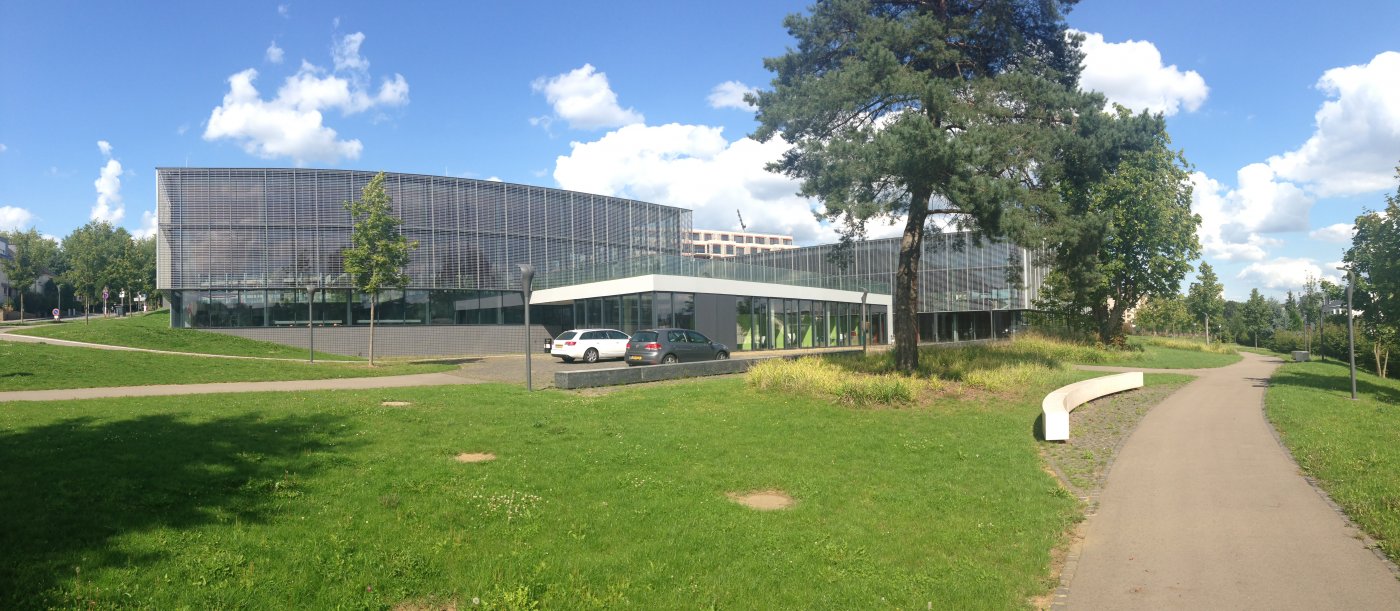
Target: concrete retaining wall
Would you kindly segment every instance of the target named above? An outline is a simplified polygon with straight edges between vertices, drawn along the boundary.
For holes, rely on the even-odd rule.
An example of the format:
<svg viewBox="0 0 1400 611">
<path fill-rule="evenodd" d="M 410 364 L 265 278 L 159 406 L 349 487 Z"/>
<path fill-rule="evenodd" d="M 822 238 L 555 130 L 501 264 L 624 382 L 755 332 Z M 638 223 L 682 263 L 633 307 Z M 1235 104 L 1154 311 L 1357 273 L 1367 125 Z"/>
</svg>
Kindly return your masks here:
<svg viewBox="0 0 1400 611">
<path fill-rule="evenodd" d="M 519 354 L 524 351 L 525 329 L 524 325 L 427 325 L 405 326 L 380 325 L 375 328 L 375 356 L 438 356 Z M 314 344 L 318 351 L 351 356 L 367 357 L 369 326 L 345 326 L 341 327 L 316 327 Z M 305 327 L 206 328 L 210 331 L 303 348 L 307 348 L 308 332 Z M 553 336 L 542 326 L 531 324 L 531 345 L 538 353 L 542 353 L 544 342 Z"/>
<path fill-rule="evenodd" d="M 1069 413 L 1081 404 L 1107 395 L 1132 389 L 1141 388 L 1144 384 L 1142 372 L 1130 372 L 1085 380 L 1059 388 L 1046 396 L 1042 403 L 1044 430 L 1044 439 L 1048 441 L 1066 441 L 1069 436 Z"/>
<path fill-rule="evenodd" d="M 731 359 L 727 360 L 642 366 L 627 366 L 616 368 L 555 372 L 555 386 L 560 389 L 576 389 L 631 384 L 676 379 L 740 373 L 745 372 L 755 363 L 776 358 L 793 359 L 811 355 L 780 355 L 769 357 Z M 859 349 L 823 352 L 820 355 L 854 353 L 860 353 Z"/>
</svg>

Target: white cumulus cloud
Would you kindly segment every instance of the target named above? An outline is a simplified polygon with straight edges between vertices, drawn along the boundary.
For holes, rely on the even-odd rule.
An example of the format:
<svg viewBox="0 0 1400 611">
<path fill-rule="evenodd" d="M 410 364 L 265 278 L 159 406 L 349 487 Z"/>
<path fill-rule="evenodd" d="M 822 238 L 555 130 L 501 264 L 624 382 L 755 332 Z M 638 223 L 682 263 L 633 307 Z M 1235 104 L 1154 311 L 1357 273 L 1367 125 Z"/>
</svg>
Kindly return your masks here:
<svg viewBox="0 0 1400 611">
<path fill-rule="evenodd" d="M 0 143 L 0 153 L 4 153 L 7 149 L 6 145 L 2 143 Z"/>
<path fill-rule="evenodd" d="M 336 130 L 324 124 L 324 111 L 337 110 L 344 116 L 382 107 L 402 106 L 409 102 L 409 85 L 401 74 L 383 79 L 377 91 L 372 91 L 366 86 L 368 62 L 358 54 L 364 34 L 356 33 L 343 38 L 333 50 L 337 71 L 329 73 L 317 66 L 304 61 L 296 73 L 285 80 L 272 100 L 264 100 L 253 84 L 259 73 L 252 67 L 228 77 L 229 89 L 221 104 L 212 111 L 202 138 L 207 140 L 229 139 L 240 143 L 247 153 L 263 158 L 289 157 L 300 166 L 313 161 L 335 163 L 341 160 L 358 158 L 364 146 L 358 139 L 341 140 Z"/>
<path fill-rule="evenodd" d="M 836 233 L 812 215 L 819 204 L 797 195 L 798 182 L 763 169 L 766 163 L 777 160 L 790 145 L 776 137 L 764 143 L 746 137 L 730 142 L 722 134 L 723 127 L 671 124 L 657 126 L 629 125 L 613 131 L 592 142 L 571 142 L 571 154 L 557 158 L 554 177 L 561 188 L 630 198 L 693 209 L 693 225 L 699 228 L 738 230 L 737 211 L 741 211 L 750 231 L 791 234 L 800 242 L 832 241 Z"/>
<path fill-rule="evenodd" d="M 142 239 L 156 235 L 157 229 L 158 218 L 154 211 L 147 210 L 142 212 L 142 219 L 140 227 L 131 231 L 131 234 L 138 239 Z"/>
<path fill-rule="evenodd" d="M 1264 234 L 1306 230 L 1313 199 L 1292 183 L 1279 182 L 1265 164 L 1250 164 L 1237 173 L 1238 188 L 1230 189 L 1202 172 L 1192 172 L 1192 209 L 1203 218 L 1198 233 L 1206 256 L 1229 261 L 1260 261 L 1267 257 L 1267 249 L 1280 245 L 1281 241 Z"/>
<path fill-rule="evenodd" d="M 1248 265 L 1237 274 L 1236 279 L 1245 281 L 1254 287 L 1279 291 L 1292 290 L 1300 290 L 1308 278 L 1325 279 L 1334 283 L 1340 281 L 1340 273 L 1336 271 L 1335 265 L 1322 266 L 1311 258 L 1299 258 L 1279 257 L 1271 260 L 1252 263 Z"/>
<path fill-rule="evenodd" d="M 1164 65 L 1160 52 L 1152 42 L 1130 40 L 1120 43 L 1106 42 L 1102 34 L 1082 32 L 1085 38 L 1082 46 L 1084 57 L 1080 83 L 1082 89 L 1102 92 L 1111 103 L 1117 103 L 1136 111 L 1146 110 L 1171 116 L 1184 109 L 1189 112 L 1199 109 L 1208 96 L 1209 90 L 1203 77 L 1194 70 L 1183 71 L 1175 65 Z"/>
<path fill-rule="evenodd" d="M 1324 197 L 1349 195 L 1385 190 L 1393 185 L 1393 172 L 1400 155 L 1400 52 L 1388 51 L 1375 56 L 1368 64 L 1334 68 L 1326 71 L 1315 86 L 1329 97 L 1315 114 L 1315 132 L 1299 149 L 1269 158 L 1268 164 L 1280 177 L 1307 184 L 1311 190 Z"/>
<path fill-rule="evenodd" d="M 286 4 L 278 4 L 277 11 L 279 15 L 285 18 L 290 18 L 290 6 Z"/>
<path fill-rule="evenodd" d="M 97 141 L 97 146 L 106 159 L 105 163 L 100 170 L 98 179 L 94 180 L 94 186 L 97 193 L 97 198 L 91 210 L 90 219 L 104 221 L 116 224 L 124 217 L 124 206 L 120 192 L 121 184 L 122 166 L 118 160 L 112 158 L 112 147 L 108 141 Z"/>
<path fill-rule="evenodd" d="M 9 231 L 22 229 L 29 224 L 34 216 L 28 209 L 6 205 L 8 206 L 0 206 L 0 230 Z"/>
<path fill-rule="evenodd" d="M 1348 223 L 1337 223 L 1326 227 L 1320 228 L 1309 233 L 1309 237 L 1315 240 L 1336 243 L 1350 243 L 1352 239 L 1354 231 L 1354 224 Z"/>
<path fill-rule="evenodd" d="M 741 110 L 752 111 L 755 107 L 746 102 L 743 97 L 747 94 L 753 93 L 757 90 L 738 81 L 727 81 L 715 86 L 707 97 L 707 101 L 712 108 L 720 109 L 725 108 L 732 108 Z"/>
<path fill-rule="evenodd" d="M 570 127 L 576 129 L 594 129 L 615 127 L 643 123 L 644 116 L 631 108 L 623 109 L 618 103 L 616 94 L 611 90 L 606 74 L 598 71 L 589 63 L 580 68 L 548 78 L 540 77 L 532 82 L 533 91 L 544 94 L 557 117 L 567 121 Z M 549 124 L 552 117 L 541 117 L 530 120 L 536 124 Z"/>
<path fill-rule="evenodd" d="M 272 41 L 265 52 L 265 57 L 268 62 L 275 64 L 279 64 L 283 62 L 284 56 L 284 50 L 277 46 L 276 42 Z"/>
</svg>

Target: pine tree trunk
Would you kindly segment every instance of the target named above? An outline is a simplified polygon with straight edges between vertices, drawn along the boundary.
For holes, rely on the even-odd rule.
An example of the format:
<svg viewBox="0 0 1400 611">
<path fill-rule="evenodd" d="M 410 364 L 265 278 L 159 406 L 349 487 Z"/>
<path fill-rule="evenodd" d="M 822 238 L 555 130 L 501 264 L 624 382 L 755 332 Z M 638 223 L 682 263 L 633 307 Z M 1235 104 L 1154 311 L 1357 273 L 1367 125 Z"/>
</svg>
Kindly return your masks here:
<svg viewBox="0 0 1400 611">
<path fill-rule="evenodd" d="M 375 326 L 377 294 L 372 295 L 371 306 L 370 332 L 369 337 L 369 366 L 374 367 L 374 352 Z"/>
<path fill-rule="evenodd" d="M 912 373 L 917 372 L 919 356 L 917 339 L 918 321 L 918 277 L 926 222 L 931 191 L 925 187 L 912 192 L 909 215 L 901 240 L 895 282 L 894 318 L 895 346 L 895 366 L 897 371 Z"/>
</svg>

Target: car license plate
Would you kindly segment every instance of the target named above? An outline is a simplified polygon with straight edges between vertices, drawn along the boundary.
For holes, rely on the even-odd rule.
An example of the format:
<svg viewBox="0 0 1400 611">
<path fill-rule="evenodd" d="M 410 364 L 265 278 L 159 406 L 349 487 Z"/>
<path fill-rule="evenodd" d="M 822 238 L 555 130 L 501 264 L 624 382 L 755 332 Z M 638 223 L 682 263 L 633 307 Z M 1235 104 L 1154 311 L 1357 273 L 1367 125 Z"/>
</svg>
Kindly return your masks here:
<svg viewBox="0 0 1400 611">
<path fill-rule="evenodd" d="M 629 357 L 629 360 L 638 361 L 642 360 L 642 358 L 643 357 L 634 355 Z"/>
<path fill-rule="evenodd" d="M 554 344 L 553 348 L 561 348 L 563 347 L 562 344 Z M 547 343 L 545 347 L 547 348 L 547 349 L 551 347 Z"/>
</svg>

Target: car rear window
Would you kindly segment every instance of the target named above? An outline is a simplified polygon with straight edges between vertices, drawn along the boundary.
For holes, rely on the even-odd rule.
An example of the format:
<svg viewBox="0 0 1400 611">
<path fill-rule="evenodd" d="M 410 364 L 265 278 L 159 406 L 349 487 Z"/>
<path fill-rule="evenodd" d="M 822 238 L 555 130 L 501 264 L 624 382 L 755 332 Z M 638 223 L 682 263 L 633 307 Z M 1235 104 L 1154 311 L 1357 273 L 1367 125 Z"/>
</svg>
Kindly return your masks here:
<svg viewBox="0 0 1400 611">
<path fill-rule="evenodd" d="M 572 340 L 578 332 L 570 330 L 562 333 L 555 339 L 559 340 Z"/>
<path fill-rule="evenodd" d="M 643 331 L 635 334 L 631 337 L 631 341 L 640 342 L 653 342 L 657 341 L 658 337 L 657 333 L 650 331 Z"/>
</svg>

